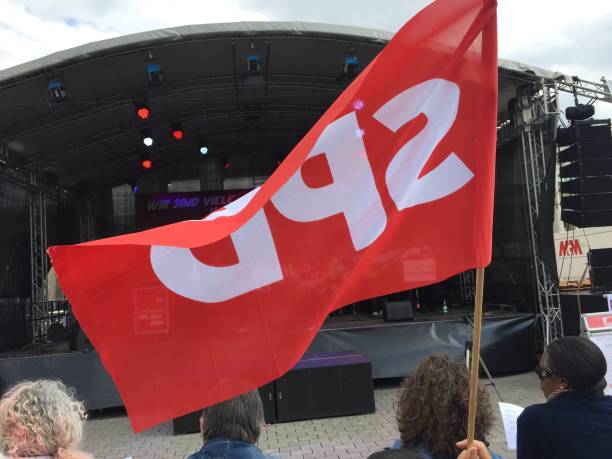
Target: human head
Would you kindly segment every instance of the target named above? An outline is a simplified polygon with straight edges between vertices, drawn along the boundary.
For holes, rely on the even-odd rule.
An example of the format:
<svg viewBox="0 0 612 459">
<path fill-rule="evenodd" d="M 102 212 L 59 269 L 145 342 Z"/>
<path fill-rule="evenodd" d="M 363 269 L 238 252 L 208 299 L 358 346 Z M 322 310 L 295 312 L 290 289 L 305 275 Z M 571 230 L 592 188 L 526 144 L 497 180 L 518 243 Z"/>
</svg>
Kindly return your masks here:
<svg viewBox="0 0 612 459">
<path fill-rule="evenodd" d="M 263 418 L 263 406 L 257 389 L 209 407 L 204 409 L 201 418 L 201 431 L 205 442 L 210 439 L 223 437 L 250 443 L 255 444 L 259 438 L 264 419 Z"/>
<path fill-rule="evenodd" d="M 601 395 L 606 385 L 605 376 L 607 369 L 606 359 L 598 346 L 588 339 L 583 337 L 568 336 L 560 338 L 553 341 L 547 346 L 541 358 L 538 373 L 541 379 L 541 387 L 546 398 L 560 391 L 570 390 L 586 394 Z"/>
<path fill-rule="evenodd" d="M 401 386 L 397 414 L 398 427 L 403 445 L 414 445 L 419 444 L 427 448 L 432 456 L 444 458 L 455 458 L 459 452 L 455 443 L 457 438 L 466 438 L 468 413 L 470 380 L 468 371 L 463 364 L 451 361 L 449 356 L 430 356 L 420 361 L 410 375 L 406 377 Z M 485 439 L 493 423 L 493 414 L 488 394 L 483 387 L 479 386 L 477 400 L 477 407 L 475 431 L 476 438 Z"/>
<path fill-rule="evenodd" d="M 63 459 L 89 457 L 76 451 L 81 439 L 86 414 L 83 404 L 75 399 L 72 392 L 62 382 L 47 380 L 24 381 L 9 389 L 0 401 L 0 449 L 11 457 L 46 455 Z"/>
</svg>

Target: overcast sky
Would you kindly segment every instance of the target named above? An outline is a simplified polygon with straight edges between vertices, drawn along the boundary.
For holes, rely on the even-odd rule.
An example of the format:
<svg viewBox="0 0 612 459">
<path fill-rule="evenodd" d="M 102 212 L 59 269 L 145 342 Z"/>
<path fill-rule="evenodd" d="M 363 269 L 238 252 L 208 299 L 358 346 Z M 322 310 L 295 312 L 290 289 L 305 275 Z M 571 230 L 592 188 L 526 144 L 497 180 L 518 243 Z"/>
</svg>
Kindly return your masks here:
<svg viewBox="0 0 612 459">
<path fill-rule="evenodd" d="M 137 32 L 187 24 L 263 20 L 276 21 L 281 20 L 332 23 L 374 28 L 395 32 L 415 13 L 430 2 L 425 0 L 165 0 L 0 0 L 0 69 L 7 68 L 54 52 L 93 41 Z M 612 0 L 499 0 L 498 20 L 499 26 L 499 53 L 501 57 L 579 76 L 584 79 L 599 80 L 603 75 L 612 80 Z"/>
</svg>

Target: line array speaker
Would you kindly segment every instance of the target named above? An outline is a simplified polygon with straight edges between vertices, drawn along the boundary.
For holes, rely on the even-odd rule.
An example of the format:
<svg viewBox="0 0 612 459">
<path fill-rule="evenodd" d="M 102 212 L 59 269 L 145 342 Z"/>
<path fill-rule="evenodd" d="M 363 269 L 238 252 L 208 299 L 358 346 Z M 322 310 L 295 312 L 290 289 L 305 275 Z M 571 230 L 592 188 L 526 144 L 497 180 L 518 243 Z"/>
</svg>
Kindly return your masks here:
<svg viewBox="0 0 612 459">
<path fill-rule="evenodd" d="M 591 211 L 583 212 L 568 210 L 562 210 L 561 219 L 570 224 L 580 228 L 592 227 L 611 226 L 612 224 L 612 211 L 608 210 Z"/>
<path fill-rule="evenodd" d="M 562 193 L 580 194 L 603 193 L 612 192 L 612 176 L 605 176 L 601 177 L 590 177 L 578 178 L 561 182 L 560 187 Z"/>
<path fill-rule="evenodd" d="M 566 162 L 580 160 L 590 160 L 612 158 L 612 141 L 607 140 L 605 141 L 601 141 L 582 143 L 574 143 L 567 148 L 559 152 L 559 162 L 563 163 Z"/>
<path fill-rule="evenodd" d="M 611 158 L 587 160 L 577 160 L 565 165 L 560 168 L 560 178 L 577 178 L 612 175 L 612 157 Z"/>
<path fill-rule="evenodd" d="M 579 195 L 566 195 L 561 198 L 561 207 L 566 210 L 568 209 L 580 211 L 607 210 L 612 210 L 612 193 L 601 193 L 603 194 Z"/>
</svg>

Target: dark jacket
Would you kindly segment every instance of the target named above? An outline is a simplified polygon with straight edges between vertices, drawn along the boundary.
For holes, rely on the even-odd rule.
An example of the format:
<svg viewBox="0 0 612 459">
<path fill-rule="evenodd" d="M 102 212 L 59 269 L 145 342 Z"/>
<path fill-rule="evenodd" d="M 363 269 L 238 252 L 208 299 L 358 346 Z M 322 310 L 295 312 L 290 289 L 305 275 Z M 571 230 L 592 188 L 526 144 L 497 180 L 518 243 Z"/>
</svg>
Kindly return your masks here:
<svg viewBox="0 0 612 459">
<path fill-rule="evenodd" d="M 517 424 L 517 459 L 612 459 L 612 396 L 591 396 L 570 392 L 562 393 L 543 404 L 538 404 L 527 407 L 519 417 Z"/>
<path fill-rule="evenodd" d="M 240 441 L 227 438 L 215 438 L 207 441 L 199 451 L 191 455 L 186 459 L 263 459 L 270 458 L 270 456 L 264 455 L 258 447 L 250 443 Z"/>
</svg>

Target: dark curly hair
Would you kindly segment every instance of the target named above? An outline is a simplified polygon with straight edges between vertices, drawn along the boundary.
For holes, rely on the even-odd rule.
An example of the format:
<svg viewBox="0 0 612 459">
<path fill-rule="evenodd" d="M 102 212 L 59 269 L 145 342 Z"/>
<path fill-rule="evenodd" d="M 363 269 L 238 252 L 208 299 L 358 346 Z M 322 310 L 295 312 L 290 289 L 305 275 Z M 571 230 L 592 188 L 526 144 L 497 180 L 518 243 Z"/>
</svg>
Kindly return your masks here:
<svg viewBox="0 0 612 459">
<path fill-rule="evenodd" d="M 403 447 L 409 448 L 421 445 L 428 449 L 432 456 L 442 459 L 456 458 L 459 452 L 454 443 L 467 437 L 467 425 L 469 398 L 469 373 L 463 364 L 451 361 L 449 356 L 430 356 L 420 362 L 410 375 L 406 377 L 401 386 L 397 412 L 397 419 Z M 478 394 L 475 438 L 486 442 L 486 435 L 491 429 L 494 418 L 488 394 L 483 387 L 479 386 Z"/>
</svg>

